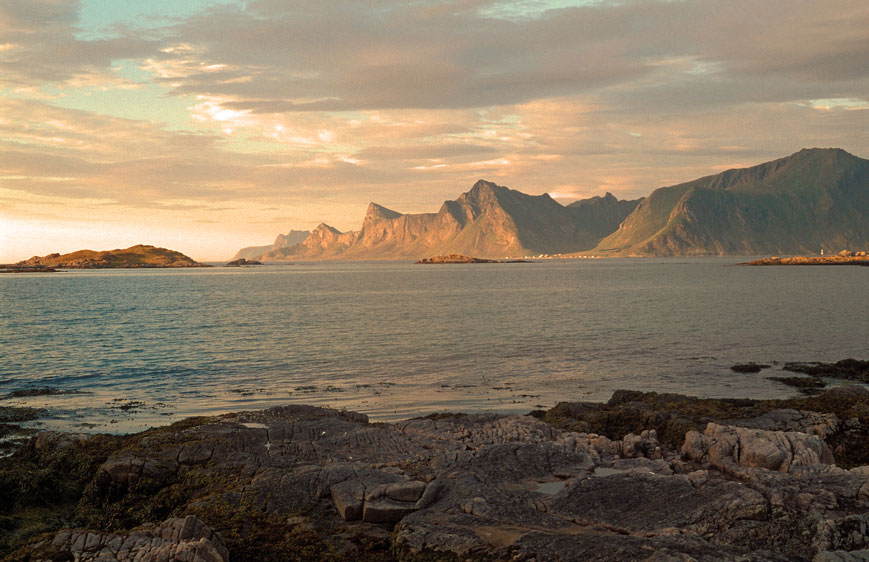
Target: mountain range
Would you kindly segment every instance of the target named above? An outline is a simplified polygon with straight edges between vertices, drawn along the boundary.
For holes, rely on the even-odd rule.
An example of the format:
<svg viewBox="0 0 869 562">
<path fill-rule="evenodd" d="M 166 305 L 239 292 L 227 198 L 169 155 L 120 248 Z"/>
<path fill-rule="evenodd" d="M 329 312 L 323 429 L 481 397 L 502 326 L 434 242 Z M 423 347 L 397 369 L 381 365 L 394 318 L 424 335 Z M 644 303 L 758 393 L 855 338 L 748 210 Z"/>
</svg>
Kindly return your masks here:
<svg viewBox="0 0 869 562">
<path fill-rule="evenodd" d="M 444 202 L 437 213 L 403 214 L 371 202 L 359 231 L 342 232 L 323 223 L 311 232 L 295 231 L 279 236 L 274 245 L 241 249 L 236 256 L 267 261 L 358 259 L 415 259 L 434 255 L 461 254 L 482 257 L 511 257 L 544 254 L 588 253 L 612 256 L 794 254 L 869 248 L 869 162 L 839 149 L 805 149 L 788 157 L 749 168 L 730 170 L 682 184 L 656 189 L 646 199 L 620 200 L 609 193 L 563 206 L 547 195 L 531 196 L 481 179 L 457 199 Z"/>
<path fill-rule="evenodd" d="M 264 261 L 348 259 L 411 259 L 438 254 L 462 254 L 478 256 L 516 256 L 545 253 L 560 253 L 592 248 L 605 235 L 613 231 L 639 201 L 620 201 L 611 195 L 589 199 L 567 207 L 559 204 L 548 195 L 531 196 L 481 179 L 468 191 L 455 200 L 444 202 L 437 213 L 403 214 L 374 203 L 369 205 L 360 230 L 343 233 L 326 224 L 320 224 L 301 242 L 293 246 L 275 247 L 255 258 Z"/>
</svg>

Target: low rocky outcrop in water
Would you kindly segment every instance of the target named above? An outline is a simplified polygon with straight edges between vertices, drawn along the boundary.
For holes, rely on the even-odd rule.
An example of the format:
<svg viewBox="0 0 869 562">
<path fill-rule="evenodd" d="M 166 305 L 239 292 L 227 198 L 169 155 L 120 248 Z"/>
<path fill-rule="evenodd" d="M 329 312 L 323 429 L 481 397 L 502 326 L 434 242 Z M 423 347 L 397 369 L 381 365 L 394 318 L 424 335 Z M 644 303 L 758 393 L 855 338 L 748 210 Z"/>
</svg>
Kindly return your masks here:
<svg viewBox="0 0 869 562">
<path fill-rule="evenodd" d="M 827 386 L 825 381 L 816 377 L 806 377 L 793 376 L 789 377 L 768 377 L 769 379 L 795 388 L 805 394 L 818 394 Z"/>
<path fill-rule="evenodd" d="M 479 258 L 456 254 L 449 254 L 451 255 L 440 256 L 436 256 L 428 258 L 422 258 L 415 263 L 420 264 L 459 264 L 482 263 L 528 263 L 523 260 L 499 260 Z"/>
<path fill-rule="evenodd" d="M 818 362 L 806 363 L 799 363 L 791 362 L 784 365 L 783 369 L 789 371 L 803 373 L 817 377 L 824 377 L 841 379 L 865 383 L 869 383 L 869 361 L 848 358 L 841 360 L 835 363 L 822 363 Z"/>
<path fill-rule="evenodd" d="M 767 364 L 760 364 L 752 362 L 747 363 L 742 363 L 731 366 L 731 370 L 735 372 L 744 373 L 758 373 L 765 369 L 769 368 L 771 366 Z"/>
<path fill-rule="evenodd" d="M 837 379 L 869 384 L 869 361 L 849 358 L 833 363 L 809 362 L 787 362 L 780 368 L 784 371 L 800 373 L 810 376 L 767 377 L 770 379 L 796 388 L 805 394 L 817 394 L 827 387 L 827 382 L 821 378 Z M 749 362 L 731 366 L 732 371 L 742 373 L 758 373 L 765 369 L 769 369 L 772 365 Z"/>
<path fill-rule="evenodd" d="M 47 255 L 42 257 L 36 256 L 6 267 L 14 269 L 47 268 L 74 269 L 138 268 L 168 268 L 209 267 L 209 265 L 197 262 L 180 252 L 148 245 L 137 245 L 129 248 L 104 251 L 82 250 L 62 255 L 57 253 Z"/>
<path fill-rule="evenodd" d="M 32 267 L 12 265 L 0 265 L 0 273 L 46 273 L 57 272 L 57 270 L 50 267 L 32 266 Z"/>
<path fill-rule="evenodd" d="M 800 256 L 784 258 L 778 257 L 770 257 L 745 263 L 740 265 L 761 266 L 790 265 L 856 265 L 869 266 L 869 259 L 866 252 L 858 252 L 853 254 L 822 257 L 812 257 Z"/>
<path fill-rule="evenodd" d="M 607 404 L 568 402 L 532 415 L 439 415 L 388 424 L 372 424 L 361 414 L 302 405 L 188 420 L 131 436 L 87 436 L 45 432 L 0 464 L 0 554 L 11 560 L 137 560 L 235 562 L 267 560 L 587 560 L 806 561 L 865 560 L 869 539 L 869 390 L 851 385 L 798 401 L 706 400 L 676 395 L 619 390 Z"/>
<path fill-rule="evenodd" d="M 225 264 L 226 267 L 231 267 L 252 266 L 263 265 L 262 262 L 255 260 L 250 260 L 243 258 L 231 261 Z"/>
</svg>

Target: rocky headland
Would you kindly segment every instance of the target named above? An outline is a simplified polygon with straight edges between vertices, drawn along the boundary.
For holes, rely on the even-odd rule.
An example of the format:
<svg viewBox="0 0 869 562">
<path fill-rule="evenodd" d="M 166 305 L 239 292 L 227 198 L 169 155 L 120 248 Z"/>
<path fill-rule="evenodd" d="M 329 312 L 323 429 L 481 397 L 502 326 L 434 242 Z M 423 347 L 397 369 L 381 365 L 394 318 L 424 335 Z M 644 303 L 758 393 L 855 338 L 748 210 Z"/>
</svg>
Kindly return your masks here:
<svg viewBox="0 0 869 562">
<path fill-rule="evenodd" d="M 56 253 L 43 256 L 38 256 L 6 266 L 9 269 L 55 268 L 62 269 L 98 269 L 121 268 L 170 268 L 209 267 L 209 265 L 198 262 L 179 252 L 149 245 L 136 245 L 128 248 L 103 251 L 81 250 L 63 255 Z"/>
<path fill-rule="evenodd" d="M 449 254 L 451 255 L 435 256 L 428 258 L 423 258 L 417 261 L 416 264 L 461 264 L 484 263 L 527 263 L 527 260 L 500 260 L 479 258 L 456 254 Z"/>
<path fill-rule="evenodd" d="M 125 436 L 40 433 L 0 464 L 0 554 L 7 560 L 223 561 L 300 560 L 450 560 L 840 561 L 867 560 L 869 551 L 869 391 L 860 386 L 841 386 L 810 398 L 786 400 L 717 400 L 618 390 L 607 403 L 568 402 L 523 416 L 442 414 L 394 423 L 372 423 L 362 414 L 302 405 L 183 420 L 170 426 Z"/>
</svg>

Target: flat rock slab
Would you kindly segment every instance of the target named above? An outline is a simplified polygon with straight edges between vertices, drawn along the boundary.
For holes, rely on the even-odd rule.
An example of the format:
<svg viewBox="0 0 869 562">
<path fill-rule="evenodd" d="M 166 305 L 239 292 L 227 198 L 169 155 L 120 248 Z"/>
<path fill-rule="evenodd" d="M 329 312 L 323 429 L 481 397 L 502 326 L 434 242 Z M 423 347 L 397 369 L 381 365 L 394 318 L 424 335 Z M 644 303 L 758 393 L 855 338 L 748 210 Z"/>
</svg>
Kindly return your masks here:
<svg viewBox="0 0 869 562">
<path fill-rule="evenodd" d="M 89 531 L 60 531 L 49 541 L 40 541 L 31 546 L 28 560 L 32 562 L 51 562 L 59 560 L 72 560 L 84 562 L 121 561 L 201 562 L 229 562 L 229 553 L 221 537 L 196 517 L 190 516 L 183 518 L 169 519 L 156 526 L 123 533 L 104 533 Z"/>
<path fill-rule="evenodd" d="M 407 502 L 397 501 L 386 498 L 382 498 L 371 501 L 366 501 L 364 505 L 363 516 L 363 521 L 370 523 L 396 523 L 404 517 L 415 510 L 415 502 Z"/>
</svg>

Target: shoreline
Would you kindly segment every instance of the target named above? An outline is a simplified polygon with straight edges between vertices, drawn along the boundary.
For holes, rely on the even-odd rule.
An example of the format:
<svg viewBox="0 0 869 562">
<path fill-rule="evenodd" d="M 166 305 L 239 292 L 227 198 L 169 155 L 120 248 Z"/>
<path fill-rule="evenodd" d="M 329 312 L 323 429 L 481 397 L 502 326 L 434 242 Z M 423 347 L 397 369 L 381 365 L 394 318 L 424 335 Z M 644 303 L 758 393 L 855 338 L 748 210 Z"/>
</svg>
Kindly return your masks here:
<svg viewBox="0 0 869 562">
<path fill-rule="evenodd" d="M 858 551 L 869 538 L 850 531 L 869 506 L 869 390 L 843 385 L 812 397 L 783 400 L 705 399 L 637 391 L 616 391 L 606 403 L 566 402 L 525 415 L 438 414 L 391 423 L 370 423 L 365 414 L 301 405 L 192 418 L 136 434 L 120 436 L 43 432 L 12 456 L 0 461 L 0 492 L 6 499 L 6 530 L 0 529 L 0 555 L 38 560 L 98 552 L 122 560 L 156 560 L 180 549 L 191 549 L 201 561 L 274 560 L 304 552 L 307 560 L 369 559 L 387 561 L 478 559 L 592 560 L 597 559 L 645 560 L 652 550 L 683 556 L 700 553 L 718 560 L 807 560 L 826 551 Z M 24 545 L 25 538 L 45 533 L 44 538 Z M 773 497 L 780 507 L 770 512 Z"/>
<path fill-rule="evenodd" d="M 56 387 L 49 384 L 8 387 L 7 393 L 0 393 L 0 443 L 14 435 L 7 424 L 18 424 L 21 435 L 46 430 L 79 433 L 133 434 L 150 428 L 165 426 L 190 416 L 210 416 L 239 411 L 266 409 L 279 405 L 305 404 L 361 412 L 373 420 L 388 423 L 399 422 L 421 415 L 438 415 L 443 413 L 490 414 L 520 414 L 551 407 L 563 398 L 563 391 L 538 381 L 536 385 L 517 380 L 492 380 L 482 377 L 462 383 L 452 380 L 423 387 L 415 384 L 403 384 L 395 380 L 384 380 L 363 384 L 353 382 L 316 385 L 297 383 L 284 390 L 228 382 L 222 397 L 213 396 L 208 404 L 201 399 L 189 399 L 181 405 L 166 397 L 161 401 L 151 394 L 126 392 L 122 388 L 108 392 L 86 387 Z M 723 368 L 718 377 L 734 383 L 718 385 L 717 391 L 687 391 L 703 398 L 731 399 L 745 395 L 739 390 L 749 384 L 760 389 L 769 384 L 769 390 L 753 396 L 768 399 L 787 399 L 819 393 L 831 387 L 844 384 L 869 384 L 869 360 L 844 359 L 836 362 L 805 362 L 769 361 L 765 363 L 737 363 Z M 592 402 L 605 402 L 613 391 L 604 387 L 593 393 L 577 389 L 574 398 Z M 633 388 L 667 393 L 680 392 L 669 385 Z"/>
</svg>

